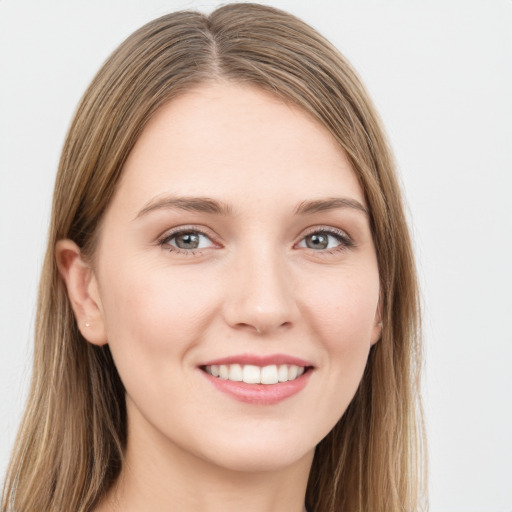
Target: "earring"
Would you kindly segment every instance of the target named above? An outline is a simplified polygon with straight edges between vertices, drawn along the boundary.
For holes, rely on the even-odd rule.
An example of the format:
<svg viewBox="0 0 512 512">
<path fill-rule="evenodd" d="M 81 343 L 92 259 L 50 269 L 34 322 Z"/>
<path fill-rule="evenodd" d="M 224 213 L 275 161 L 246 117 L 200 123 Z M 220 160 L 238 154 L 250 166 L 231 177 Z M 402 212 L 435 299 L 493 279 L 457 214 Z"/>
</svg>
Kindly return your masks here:
<svg viewBox="0 0 512 512">
<path fill-rule="evenodd" d="M 85 325 L 85 327 L 90 327 L 90 323 L 88 322 L 86 322 Z"/>
</svg>

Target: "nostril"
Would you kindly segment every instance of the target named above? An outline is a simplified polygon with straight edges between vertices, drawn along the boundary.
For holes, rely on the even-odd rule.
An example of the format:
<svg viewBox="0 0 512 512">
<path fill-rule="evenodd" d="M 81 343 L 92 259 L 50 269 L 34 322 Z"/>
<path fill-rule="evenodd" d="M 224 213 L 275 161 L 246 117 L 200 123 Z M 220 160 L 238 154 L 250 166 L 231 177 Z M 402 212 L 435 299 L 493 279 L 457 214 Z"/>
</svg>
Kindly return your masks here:
<svg viewBox="0 0 512 512">
<path fill-rule="evenodd" d="M 274 330 L 284 328 L 288 328 L 292 326 L 292 322 L 286 321 L 279 324 L 275 324 L 271 322 L 260 322 L 252 324 L 248 323 L 241 322 L 235 325 L 234 327 L 239 329 L 252 331 L 258 335 L 263 335 Z"/>
</svg>

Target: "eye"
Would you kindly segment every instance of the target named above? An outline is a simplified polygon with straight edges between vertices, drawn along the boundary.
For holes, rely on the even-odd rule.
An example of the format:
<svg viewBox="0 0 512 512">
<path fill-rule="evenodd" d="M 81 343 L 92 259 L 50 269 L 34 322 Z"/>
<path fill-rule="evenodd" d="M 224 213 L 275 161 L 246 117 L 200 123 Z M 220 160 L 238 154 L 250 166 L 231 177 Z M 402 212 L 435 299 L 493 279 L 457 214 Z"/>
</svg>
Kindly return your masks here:
<svg viewBox="0 0 512 512">
<path fill-rule="evenodd" d="M 340 230 L 318 230 L 308 234 L 299 242 L 298 247 L 303 247 L 317 251 L 335 252 L 353 246 L 353 242 L 347 234 Z"/>
<path fill-rule="evenodd" d="M 159 242 L 161 246 L 165 246 L 168 250 L 173 251 L 190 253 L 194 253 L 195 251 L 211 247 L 215 245 L 207 235 L 197 230 L 182 230 L 169 234 Z"/>
</svg>

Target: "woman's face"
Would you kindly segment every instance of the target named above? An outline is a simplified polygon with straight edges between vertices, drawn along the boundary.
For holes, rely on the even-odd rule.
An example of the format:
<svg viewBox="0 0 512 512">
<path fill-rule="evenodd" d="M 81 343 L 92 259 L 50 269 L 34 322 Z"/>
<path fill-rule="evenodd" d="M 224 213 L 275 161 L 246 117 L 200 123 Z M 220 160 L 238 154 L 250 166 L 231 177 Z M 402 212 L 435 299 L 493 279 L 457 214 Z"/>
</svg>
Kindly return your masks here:
<svg viewBox="0 0 512 512">
<path fill-rule="evenodd" d="M 121 181 L 104 219 L 95 259 L 95 272 L 101 316 L 117 369 L 126 388 L 130 443 L 158 446 L 159 452 L 191 455 L 220 466 L 238 470 L 267 470 L 286 466 L 311 455 L 315 446 L 343 415 L 360 382 L 370 348 L 380 335 L 378 323 L 379 277 L 364 196 L 346 156 L 324 128 L 301 111 L 255 88 L 224 83 L 201 86 L 164 106 L 145 129 L 126 162 Z"/>
</svg>

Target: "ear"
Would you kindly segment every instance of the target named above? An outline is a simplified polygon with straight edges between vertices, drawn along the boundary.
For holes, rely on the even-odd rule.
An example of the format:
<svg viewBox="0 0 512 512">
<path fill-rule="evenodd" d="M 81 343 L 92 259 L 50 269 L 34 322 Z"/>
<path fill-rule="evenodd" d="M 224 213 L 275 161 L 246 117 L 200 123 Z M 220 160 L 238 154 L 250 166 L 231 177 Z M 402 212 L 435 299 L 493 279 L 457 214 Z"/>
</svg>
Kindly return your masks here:
<svg viewBox="0 0 512 512">
<path fill-rule="evenodd" d="M 93 270 L 87 263 L 82 256 L 80 248 L 71 240 L 65 239 L 57 242 L 55 251 L 58 268 L 66 286 L 69 299 L 77 321 L 78 327 L 84 338 L 89 342 L 96 345 L 103 345 L 107 343 L 107 339 L 102 307 L 97 280 Z"/>
<path fill-rule="evenodd" d="M 381 339 L 383 326 L 382 319 L 381 311 L 382 307 L 381 308 L 382 302 L 382 292 L 379 297 L 379 300 L 376 311 L 374 323 L 372 330 L 371 341 L 371 345 L 375 344 Z"/>
</svg>

